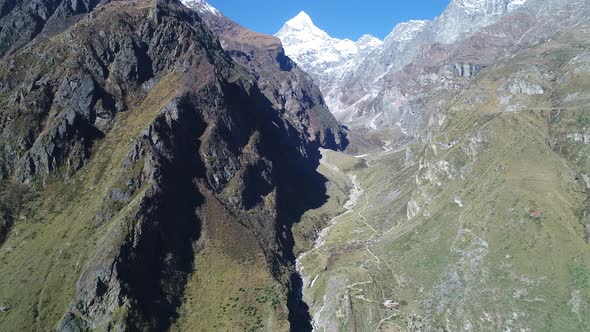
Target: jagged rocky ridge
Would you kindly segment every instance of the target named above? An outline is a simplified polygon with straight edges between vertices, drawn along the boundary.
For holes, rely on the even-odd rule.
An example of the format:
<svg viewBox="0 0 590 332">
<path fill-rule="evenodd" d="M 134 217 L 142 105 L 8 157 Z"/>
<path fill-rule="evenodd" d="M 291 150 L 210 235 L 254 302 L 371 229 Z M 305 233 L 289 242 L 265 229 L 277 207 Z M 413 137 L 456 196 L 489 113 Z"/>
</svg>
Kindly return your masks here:
<svg viewBox="0 0 590 332">
<path fill-rule="evenodd" d="M 323 203 L 323 180 L 314 170 L 319 158 L 318 147 L 340 148 L 347 143 L 341 128 L 329 114 L 318 91 L 304 74 L 284 55 L 276 39 L 254 50 L 232 49 L 226 54 L 215 36 L 196 13 L 174 0 L 128 1 L 55 3 L 5 2 L 1 5 L 2 26 L 22 27 L 21 39 L 5 37 L 2 44 L 5 54 L 0 63 L 0 129 L 0 177 L 3 190 L 19 197 L 16 211 L 3 210 L 0 234 L 9 234 L 3 244 L 1 277 L 6 285 L 28 265 L 17 263 L 18 256 L 27 255 L 37 263 L 33 271 L 47 265 L 47 271 L 23 282 L 18 288 L 4 287 L 0 294 L 0 301 L 10 303 L 10 310 L 0 318 L 0 324 L 9 330 L 43 328 L 59 323 L 58 330 L 73 331 L 92 329 L 123 330 L 160 330 L 170 328 L 185 305 L 183 298 L 189 280 L 201 271 L 194 256 L 216 240 L 212 228 L 239 230 L 237 243 L 226 243 L 246 257 L 261 254 L 269 276 L 276 281 L 279 299 L 269 314 L 268 323 L 287 324 L 279 313 L 289 311 L 287 297 L 294 273 L 291 228 L 303 211 Z M 14 183 L 36 193 L 34 199 L 14 191 Z M 30 250 L 39 246 L 57 255 L 39 256 Z M 41 12 L 44 19 L 31 31 L 27 20 L 36 20 Z M 20 286 L 28 290 L 17 297 Z M 55 241 L 58 232 L 65 243 Z M 43 301 L 44 294 L 54 294 Z"/>
<path fill-rule="evenodd" d="M 273 103 L 273 107 L 280 111 L 282 115 L 300 125 L 297 129 L 301 132 L 307 133 L 312 140 L 318 140 L 322 146 L 344 148 L 347 143 L 346 138 L 339 124 L 330 116 L 320 91 L 313 83 L 311 77 L 303 71 L 286 55 L 280 40 L 275 37 L 258 33 L 245 28 L 230 19 L 204 1 L 198 1 L 184 0 L 186 5 L 200 13 L 206 24 L 219 38 L 223 48 L 233 60 L 247 68 L 257 79 L 263 93 Z"/>
</svg>

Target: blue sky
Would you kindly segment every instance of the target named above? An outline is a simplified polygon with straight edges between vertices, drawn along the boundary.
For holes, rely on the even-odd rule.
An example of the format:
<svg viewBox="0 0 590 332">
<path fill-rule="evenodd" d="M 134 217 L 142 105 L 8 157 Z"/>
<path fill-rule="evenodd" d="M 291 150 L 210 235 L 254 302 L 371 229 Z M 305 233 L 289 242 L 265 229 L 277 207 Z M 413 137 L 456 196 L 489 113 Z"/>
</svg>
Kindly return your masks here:
<svg viewBox="0 0 590 332">
<path fill-rule="evenodd" d="M 364 34 L 368 33 L 382 39 L 392 30 L 396 23 L 407 21 L 411 19 L 431 19 L 441 14 L 450 0 L 366 0 L 362 1 L 314 0 L 208 0 L 209 3 L 220 10 L 227 16 L 244 26 L 256 31 L 268 34 L 275 34 L 285 22 L 296 15 L 302 10 L 309 14 L 317 26 L 328 32 L 331 36 L 339 38 L 349 38 L 355 40 Z"/>
</svg>

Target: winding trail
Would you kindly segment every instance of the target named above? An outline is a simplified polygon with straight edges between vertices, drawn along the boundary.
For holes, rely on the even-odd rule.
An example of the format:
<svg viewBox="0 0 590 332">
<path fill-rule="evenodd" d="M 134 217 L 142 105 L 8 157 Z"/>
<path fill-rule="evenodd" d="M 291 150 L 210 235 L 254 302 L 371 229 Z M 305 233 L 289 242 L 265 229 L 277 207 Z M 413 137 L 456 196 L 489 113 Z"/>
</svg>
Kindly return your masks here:
<svg viewBox="0 0 590 332">
<path fill-rule="evenodd" d="M 363 286 L 374 283 L 371 273 L 372 267 L 366 266 L 371 263 L 378 265 L 384 264 L 389 269 L 388 264 L 380 259 L 370 248 L 379 234 L 377 230 L 370 224 L 364 214 L 369 206 L 369 197 L 362 187 L 356 175 L 349 174 L 341 170 L 335 165 L 324 159 L 319 162 L 335 175 L 343 178 L 347 178 L 351 186 L 348 192 L 348 200 L 342 205 L 345 211 L 332 218 L 326 227 L 319 232 L 312 249 L 302 253 L 298 256 L 295 262 L 296 270 L 302 280 L 301 293 L 302 297 L 305 291 L 313 287 L 320 276 L 321 272 L 313 277 L 311 276 L 305 276 L 302 260 L 311 252 L 322 249 L 326 244 L 326 238 L 334 226 L 338 224 L 344 216 L 354 213 L 358 214 L 358 219 L 371 233 L 369 238 L 363 241 L 367 256 L 367 260 L 359 266 L 367 273 L 369 280 L 348 285 L 345 286 L 350 292 L 350 296 L 365 302 L 381 305 L 386 302 L 379 302 L 365 297 Z M 382 151 L 370 154 L 355 156 L 356 158 L 375 157 L 380 157 L 394 153 L 400 152 L 408 147 L 408 143 L 398 147 L 393 147 L 390 142 L 384 142 L 385 144 Z M 326 301 L 324 293 L 324 300 L 321 308 L 313 315 L 312 324 L 314 331 L 318 329 L 317 322 L 324 308 Z M 380 320 L 377 325 L 375 331 L 399 314 L 399 310 L 394 310 L 393 314 Z M 362 207 L 357 208 L 362 197 L 364 197 L 364 203 Z M 384 296 L 383 301 L 387 301 Z"/>
<path fill-rule="evenodd" d="M 314 246 L 311 250 L 301 253 L 296 260 L 296 269 L 303 282 L 303 288 L 311 288 L 319 276 L 319 275 L 314 278 L 311 283 L 308 284 L 303 273 L 304 268 L 301 264 L 301 260 L 312 251 L 322 248 L 325 244 L 325 239 L 329 232 L 338 222 L 342 217 L 351 213 L 354 212 L 354 207 L 356 206 L 359 199 L 364 193 L 364 191 L 355 175 L 346 174 L 334 165 L 326 161 L 323 160 L 320 162 L 334 173 L 348 178 L 352 186 L 348 194 L 348 200 L 344 203 L 343 207 L 345 211 L 331 219 L 328 225 L 318 233 Z"/>
<path fill-rule="evenodd" d="M 319 232 L 313 248 L 308 251 L 301 253 L 296 259 L 295 263 L 296 271 L 301 279 L 302 281 L 301 288 L 299 293 L 302 299 L 305 291 L 304 290 L 313 287 L 320 274 L 315 276 L 310 283 L 307 280 L 304 273 L 304 267 L 301 263 L 301 260 L 311 252 L 322 248 L 325 244 L 325 239 L 329 232 L 338 222 L 342 217 L 354 212 L 354 208 L 360 198 L 365 193 L 355 175 L 347 174 L 343 172 L 336 166 L 323 159 L 320 162 L 334 174 L 347 178 L 352 186 L 348 193 L 348 199 L 343 205 L 345 211 L 332 218 L 327 226 Z M 311 321 L 312 326 L 314 331 L 318 329 L 315 318 L 324 310 L 324 304 L 322 306 Z"/>
</svg>

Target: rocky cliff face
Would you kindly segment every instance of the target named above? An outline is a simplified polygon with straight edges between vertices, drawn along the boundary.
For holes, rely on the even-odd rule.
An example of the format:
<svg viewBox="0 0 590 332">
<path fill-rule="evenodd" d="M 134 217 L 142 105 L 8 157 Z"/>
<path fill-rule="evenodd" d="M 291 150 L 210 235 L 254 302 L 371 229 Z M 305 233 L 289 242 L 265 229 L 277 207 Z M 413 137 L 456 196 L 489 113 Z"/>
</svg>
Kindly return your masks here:
<svg viewBox="0 0 590 332">
<path fill-rule="evenodd" d="M 45 39 L 59 32 L 64 28 L 74 23 L 80 16 L 92 10 L 99 4 L 109 2 L 109 0 L 92 0 L 70 1 L 59 0 L 18 2 L 20 1 L 4 0 L 0 2 L 0 24 L 3 28 L 0 32 L 0 55 L 13 51 L 23 46 L 34 39 L 41 40 Z"/>
<path fill-rule="evenodd" d="M 262 91 L 272 102 L 275 109 L 298 125 L 298 130 L 306 135 L 312 141 L 317 140 L 322 147 L 329 148 L 344 148 L 347 143 L 343 128 L 336 122 L 325 104 L 320 91 L 314 84 L 311 78 L 303 71 L 286 55 L 281 43 L 278 38 L 257 33 L 241 26 L 228 18 L 205 2 L 192 2 L 188 0 L 184 4 L 200 13 L 208 27 L 218 36 L 224 49 L 233 60 L 242 65 L 258 79 Z"/>
<path fill-rule="evenodd" d="M 267 324 L 284 328 L 289 325 L 293 266 L 291 226 L 306 209 L 321 204 L 324 192 L 322 179 L 315 171 L 321 146 L 337 148 L 345 145 L 345 135 L 325 108 L 317 88 L 284 55 L 276 39 L 234 39 L 233 48 L 222 49 L 219 39 L 226 44 L 229 40 L 212 32 L 197 13 L 172 0 L 49 3 L 45 23 L 58 18 L 63 25 L 45 25 L 19 39 L 3 38 L 5 55 L 0 62 L 0 137 L 1 195 L 15 197 L 9 208 L 2 205 L 0 229 L 2 240 L 0 279 L 8 286 L 27 269 L 38 272 L 0 290 L 0 304 L 11 309 L 0 316 L 0 326 L 8 330 L 45 328 L 56 325 L 61 332 L 92 329 L 129 330 L 194 329 L 192 315 L 199 314 L 201 324 L 224 321 L 215 315 L 245 316 L 224 328 L 258 328 Z M 243 297 L 255 297 L 259 284 L 273 302 L 249 302 L 248 311 L 219 309 L 226 299 L 210 296 L 193 303 L 193 295 L 213 288 L 200 282 L 205 277 L 218 281 L 217 295 L 240 291 Z M 19 1 L 2 5 L 3 33 L 16 23 L 36 19 L 43 6 Z M 224 262 L 224 271 L 218 271 L 215 264 Z"/>
<path fill-rule="evenodd" d="M 442 14 L 433 21 L 433 29 L 435 33 L 435 41 L 446 44 L 449 44 L 457 41 L 476 32 L 483 27 L 493 24 L 500 18 L 509 14 L 526 4 L 528 0 L 457 0 L 451 2 Z"/>
</svg>

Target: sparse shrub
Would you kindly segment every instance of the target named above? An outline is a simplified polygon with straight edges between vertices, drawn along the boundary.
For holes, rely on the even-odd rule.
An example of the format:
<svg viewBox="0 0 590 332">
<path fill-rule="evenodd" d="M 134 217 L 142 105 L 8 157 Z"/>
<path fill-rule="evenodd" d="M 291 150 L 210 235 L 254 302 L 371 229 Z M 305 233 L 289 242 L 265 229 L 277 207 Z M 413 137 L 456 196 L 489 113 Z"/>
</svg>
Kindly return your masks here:
<svg viewBox="0 0 590 332">
<path fill-rule="evenodd" d="M 575 286 L 580 289 L 585 289 L 589 287 L 589 280 L 590 270 L 585 264 L 581 263 L 577 263 L 570 265 L 569 270 L 574 282 Z"/>
<path fill-rule="evenodd" d="M 30 195 L 30 191 L 28 186 L 18 183 L 8 182 L 10 183 L 4 183 L 0 185 L 0 242 L 3 242 L 10 228 L 13 224 L 22 209 L 23 204 Z"/>
</svg>

